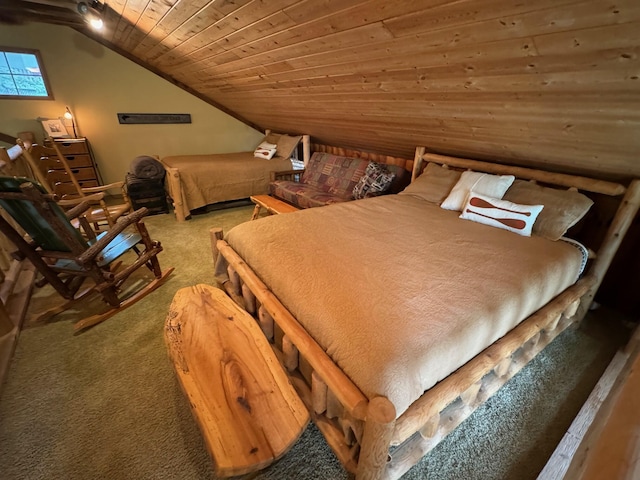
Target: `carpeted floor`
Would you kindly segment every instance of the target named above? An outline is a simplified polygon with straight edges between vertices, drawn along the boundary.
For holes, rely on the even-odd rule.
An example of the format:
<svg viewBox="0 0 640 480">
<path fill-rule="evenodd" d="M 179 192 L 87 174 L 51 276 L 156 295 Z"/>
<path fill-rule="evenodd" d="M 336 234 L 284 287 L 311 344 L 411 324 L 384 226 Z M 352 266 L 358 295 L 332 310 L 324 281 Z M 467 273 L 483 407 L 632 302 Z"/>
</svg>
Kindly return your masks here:
<svg viewBox="0 0 640 480">
<path fill-rule="evenodd" d="M 0 394 L 0 477 L 5 480 L 42 479 L 86 480 L 95 479 L 162 479 L 191 480 L 215 478 L 209 457 L 167 357 L 162 331 L 168 307 L 177 289 L 199 283 L 212 283 L 213 271 L 208 228 L 221 226 L 225 231 L 251 217 L 252 206 L 242 206 L 195 215 L 186 223 L 177 223 L 172 215 L 155 215 L 145 220 L 153 239 L 160 239 L 165 249 L 159 256 L 162 265 L 176 267 L 173 276 L 164 286 L 134 306 L 89 330 L 74 336 L 73 323 L 79 312 L 64 313 L 45 325 L 25 324 L 7 378 Z M 570 329 L 555 340 L 548 348 L 402 478 L 411 479 L 535 479 L 626 334 L 618 315 L 603 308 L 589 314 L 579 329 Z M 293 479 L 343 479 L 348 477 L 315 427 L 311 424 L 293 449 L 276 464 L 247 478 L 270 480 Z M 37 291 L 32 303 L 31 314 L 57 298 L 48 287 Z"/>
</svg>

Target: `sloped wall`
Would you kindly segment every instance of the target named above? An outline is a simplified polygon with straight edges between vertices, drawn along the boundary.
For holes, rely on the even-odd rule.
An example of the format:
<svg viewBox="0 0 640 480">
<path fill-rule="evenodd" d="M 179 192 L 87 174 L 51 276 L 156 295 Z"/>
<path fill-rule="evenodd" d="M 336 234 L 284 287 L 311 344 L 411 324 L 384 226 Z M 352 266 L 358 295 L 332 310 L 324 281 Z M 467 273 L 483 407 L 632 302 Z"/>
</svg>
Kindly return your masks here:
<svg viewBox="0 0 640 480">
<path fill-rule="evenodd" d="M 162 156 L 177 154 L 212 153 L 248 150 L 253 149 L 262 137 L 261 133 L 72 29 L 66 27 L 33 23 L 23 26 L 0 26 L 0 46 L 39 49 L 53 92 L 54 100 L 14 100 L 0 99 L 0 132 L 14 135 L 21 131 L 33 131 L 39 141 L 45 135 L 37 117 L 54 118 L 60 117 L 68 105 L 76 117 L 78 134 L 88 138 L 104 180 L 108 182 L 123 180 L 132 159 L 141 154 L 156 154 Z M 192 124 L 144 125 L 120 125 L 117 119 L 117 112 L 146 113 L 191 113 Z"/>
</svg>

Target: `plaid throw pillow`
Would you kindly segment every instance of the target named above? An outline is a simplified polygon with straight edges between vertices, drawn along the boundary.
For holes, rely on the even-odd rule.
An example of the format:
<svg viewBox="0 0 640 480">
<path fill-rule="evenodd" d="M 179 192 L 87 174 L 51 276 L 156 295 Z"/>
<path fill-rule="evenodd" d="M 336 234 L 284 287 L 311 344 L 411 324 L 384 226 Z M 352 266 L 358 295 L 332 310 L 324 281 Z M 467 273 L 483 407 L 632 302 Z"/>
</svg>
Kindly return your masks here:
<svg viewBox="0 0 640 480">
<path fill-rule="evenodd" d="M 353 192 L 353 197 L 356 199 L 360 199 L 380 195 L 389 189 L 396 174 L 387 170 L 386 166 L 374 162 L 370 162 L 367 167 L 363 176 L 354 187 Z"/>
</svg>

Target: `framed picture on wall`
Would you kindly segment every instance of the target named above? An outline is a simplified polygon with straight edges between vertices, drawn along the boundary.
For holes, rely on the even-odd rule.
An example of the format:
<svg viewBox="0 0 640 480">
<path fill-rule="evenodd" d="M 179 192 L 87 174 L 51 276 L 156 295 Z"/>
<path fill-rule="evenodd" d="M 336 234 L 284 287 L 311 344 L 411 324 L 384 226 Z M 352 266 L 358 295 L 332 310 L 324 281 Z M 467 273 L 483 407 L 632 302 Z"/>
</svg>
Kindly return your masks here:
<svg viewBox="0 0 640 480">
<path fill-rule="evenodd" d="M 46 137 L 57 138 L 69 138 L 70 136 L 62 120 L 58 118 L 56 119 L 51 119 L 41 118 L 39 119 L 42 124 L 45 131 Z"/>
</svg>

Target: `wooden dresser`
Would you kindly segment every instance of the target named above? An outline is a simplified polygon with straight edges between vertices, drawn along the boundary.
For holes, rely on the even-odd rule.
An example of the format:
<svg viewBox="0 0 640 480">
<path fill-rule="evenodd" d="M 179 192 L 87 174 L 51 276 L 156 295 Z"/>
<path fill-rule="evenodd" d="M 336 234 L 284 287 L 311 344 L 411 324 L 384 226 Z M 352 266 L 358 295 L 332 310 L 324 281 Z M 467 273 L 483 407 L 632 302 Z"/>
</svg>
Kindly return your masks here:
<svg viewBox="0 0 640 480">
<path fill-rule="evenodd" d="M 94 187 L 102 184 L 101 179 L 86 138 L 71 139 L 67 138 L 59 139 L 46 139 L 39 152 L 39 166 L 57 195 L 61 196 L 68 195 L 73 195 L 77 193 L 71 179 L 58 158 L 55 151 L 52 147 L 52 141 L 56 144 L 66 159 L 73 173 L 81 187 Z"/>
</svg>

